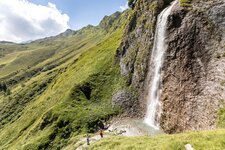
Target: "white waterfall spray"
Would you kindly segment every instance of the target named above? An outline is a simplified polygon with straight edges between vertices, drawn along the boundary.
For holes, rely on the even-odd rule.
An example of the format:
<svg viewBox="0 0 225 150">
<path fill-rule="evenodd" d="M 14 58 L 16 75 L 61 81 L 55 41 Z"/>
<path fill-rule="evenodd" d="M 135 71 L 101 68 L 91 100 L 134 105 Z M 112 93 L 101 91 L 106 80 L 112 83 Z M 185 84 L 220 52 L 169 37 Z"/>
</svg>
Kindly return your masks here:
<svg viewBox="0 0 225 150">
<path fill-rule="evenodd" d="M 160 94 L 161 74 L 161 69 L 163 65 L 164 59 L 164 54 L 167 48 L 167 45 L 165 41 L 167 24 L 168 20 L 168 16 L 170 15 L 172 9 L 176 2 L 173 2 L 170 6 L 164 9 L 159 15 L 157 21 L 156 31 L 155 36 L 153 49 L 151 57 L 151 64 L 150 73 L 151 77 L 149 85 L 148 96 L 148 104 L 146 116 L 144 122 L 150 126 L 155 127 L 153 128 L 159 129 L 159 122 L 161 111 L 160 105 L 161 105 L 159 100 L 160 98 Z"/>
</svg>

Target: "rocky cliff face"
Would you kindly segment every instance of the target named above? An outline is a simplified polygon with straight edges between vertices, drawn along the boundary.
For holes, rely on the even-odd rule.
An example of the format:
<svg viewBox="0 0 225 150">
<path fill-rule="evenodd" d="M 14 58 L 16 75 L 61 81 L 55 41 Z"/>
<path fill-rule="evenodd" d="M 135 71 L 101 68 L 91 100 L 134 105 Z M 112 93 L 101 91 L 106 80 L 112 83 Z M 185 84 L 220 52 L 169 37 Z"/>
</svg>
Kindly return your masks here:
<svg viewBox="0 0 225 150">
<path fill-rule="evenodd" d="M 169 47 L 168 48 L 163 71 L 163 84 L 161 100 L 163 105 L 163 113 L 161 117 L 161 125 L 164 130 L 169 133 L 178 132 L 186 130 L 193 130 L 210 129 L 216 127 L 217 115 L 220 105 L 225 99 L 224 86 L 220 84 L 225 81 L 225 62 L 224 51 L 225 53 L 224 30 L 224 25 L 225 21 L 220 18 L 225 18 L 225 2 L 216 1 L 202 2 L 192 2 L 191 6 L 187 9 L 177 6 L 169 18 L 168 31 L 168 36 L 167 38 Z"/>
<path fill-rule="evenodd" d="M 168 19 L 168 33 L 167 37 L 168 49 L 166 53 L 162 77 L 162 91 L 161 100 L 163 107 L 161 119 L 161 126 L 164 131 L 168 133 L 181 132 L 185 130 L 198 130 L 216 128 L 217 112 L 225 100 L 224 84 L 225 80 L 225 21 L 225 3 L 220 0 L 213 0 L 204 2 L 194 1 L 182 8 L 180 3 L 176 5 Z M 154 37 L 155 25 L 157 16 L 162 9 L 168 4 L 168 1 L 138 0 L 130 18 L 130 22 L 127 26 L 121 47 L 118 50 L 118 56 L 121 68 L 121 73 L 127 77 L 127 83 L 139 92 L 139 101 L 135 107 L 138 112 L 139 116 L 144 116 L 146 105 L 145 92 L 145 88 L 148 83 L 148 69 Z"/>
<path fill-rule="evenodd" d="M 146 102 L 144 99 L 145 91 L 144 91 L 146 84 L 149 61 L 154 40 L 154 36 L 155 26 L 157 19 L 157 15 L 165 4 L 163 1 L 149 0 L 140 0 L 136 2 L 134 10 L 130 10 L 130 14 L 128 23 L 124 32 L 123 40 L 120 47 L 117 51 L 117 58 L 120 64 L 121 69 L 121 73 L 126 77 L 127 81 L 127 85 L 132 87 L 133 90 L 138 93 L 138 97 L 139 97 L 137 101 L 130 110 L 132 110 L 131 112 L 128 110 L 130 116 L 143 117 L 145 112 L 146 106 Z M 126 101 L 130 101 L 130 99 L 126 99 Z M 132 101 L 133 103 L 133 98 Z"/>
</svg>

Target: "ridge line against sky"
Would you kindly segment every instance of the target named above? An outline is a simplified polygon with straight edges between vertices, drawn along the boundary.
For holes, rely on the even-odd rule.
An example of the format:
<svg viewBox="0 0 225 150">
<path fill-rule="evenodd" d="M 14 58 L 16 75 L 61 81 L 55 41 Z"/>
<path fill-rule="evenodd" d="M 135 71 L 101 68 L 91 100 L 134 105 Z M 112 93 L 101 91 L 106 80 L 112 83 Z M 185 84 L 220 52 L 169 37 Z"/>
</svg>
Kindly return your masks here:
<svg viewBox="0 0 225 150">
<path fill-rule="evenodd" d="M 117 11 L 122 11 L 128 8 L 127 4 L 127 0 L 0 0 L 0 41 L 5 41 L 18 42 L 29 41 L 56 35 L 63 32 L 69 28 L 75 30 L 79 29 L 90 24 L 93 25 L 97 25 L 102 19 L 105 15 L 109 15 Z"/>
</svg>

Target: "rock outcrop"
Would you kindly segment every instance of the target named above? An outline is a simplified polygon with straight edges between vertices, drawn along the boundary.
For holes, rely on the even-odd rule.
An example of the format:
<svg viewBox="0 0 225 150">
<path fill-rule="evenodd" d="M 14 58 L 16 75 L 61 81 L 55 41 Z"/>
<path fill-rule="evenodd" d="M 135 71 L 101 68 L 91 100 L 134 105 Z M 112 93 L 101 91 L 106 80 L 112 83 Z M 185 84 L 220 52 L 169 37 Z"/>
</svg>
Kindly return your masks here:
<svg viewBox="0 0 225 150">
<path fill-rule="evenodd" d="M 130 93 L 131 92 L 124 90 L 120 90 L 122 91 L 119 91 L 113 95 L 112 100 L 112 106 L 115 108 L 119 107 L 124 113 L 123 116 L 126 116 L 131 115 L 135 116 L 135 114 L 137 114 L 135 107 L 132 107 L 137 105 L 136 102 L 137 104 L 137 99 L 134 94 Z"/>
<path fill-rule="evenodd" d="M 168 133 L 180 132 L 186 130 L 194 130 L 211 129 L 216 127 L 217 115 L 221 102 L 225 100 L 224 88 L 219 83 L 225 80 L 224 68 L 225 64 L 225 58 L 222 56 L 224 52 L 224 35 L 223 31 L 224 24 L 221 18 L 225 13 L 225 9 L 218 11 L 217 9 L 222 6 L 218 1 L 214 1 L 213 4 L 210 2 L 193 2 L 188 10 L 177 6 L 169 18 L 167 42 L 168 42 L 168 48 L 163 69 L 163 83 L 161 99 L 163 110 L 161 118 L 161 127 Z"/>
<path fill-rule="evenodd" d="M 197 1 L 193 0 L 187 7 L 181 7 L 179 2 L 168 19 L 168 33 L 167 37 L 168 49 L 166 53 L 164 65 L 162 71 L 162 94 L 160 99 L 162 103 L 161 127 L 165 132 L 170 133 L 181 132 L 187 130 L 194 130 L 211 129 L 216 127 L 217 113 L 225 100 L 225 88 L 223 83 L 225 83 L 225 32 L 225 4 L 222 0 L 204 1 Z M 143 116 L 146 109 L 146 101 L 145 96 L 148 83 L 148 77 L 150 57 L 153 44 L 156 20 L 157 16 L 162 9 L 166 7 L 169 1 L 139 0 L 131 14 L 129 19 L 121 46 L 118 50 L 117 59 L 118 57 L 122 74 L 127 77 L 127 84 L 137 90 L 139 94 L 139 100 L 134 107 L 139 108 L 139 112 L 138 116 Z"/>
<path fill-rule="evenodd" d="M 132 87 L 138 94 L 139 100 L 136 104 L 132 109 L 136 109 L 139 113 L 136 114 L 135 117 L 143 117 L 145 112 L 146 106 L 146 102 L 144 99 L 146 82 L 147 79 L 148 67 L 150 59 L 151 51 L 153 47 L 154 38 L 155 26 L 157 20 L 157 16 L 165 5 L 165 4 L 162 0 L 156 1 L 158 0 L 140 0 L 136 2 L 134 10 L 130 10 L 130 15 L 128 19 L 129 20 L 125 30 L 123 40 L 120 47 L 117 52 L 117 58 L 119 62 L 121 68 L 121 72 L 127 79 L 127 85 Z"/>
</svg>

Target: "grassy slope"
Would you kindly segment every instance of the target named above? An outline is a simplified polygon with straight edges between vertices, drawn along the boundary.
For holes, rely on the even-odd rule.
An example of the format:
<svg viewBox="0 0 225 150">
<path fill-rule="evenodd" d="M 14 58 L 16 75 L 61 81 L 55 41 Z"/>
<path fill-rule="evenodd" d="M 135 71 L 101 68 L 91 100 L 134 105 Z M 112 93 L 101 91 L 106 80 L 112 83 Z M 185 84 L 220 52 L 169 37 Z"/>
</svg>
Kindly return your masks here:
<svg viewBox="0 0 225 150">
<path fill-rule="evenodd" d="M 222 130 L 209 131 L 193 132 L 189 132 L 180 134 L 170 135 L 161 135 L 153 137 L 129 137 L 131 138 L 123 137 L 116 137 L 105 139 L 93 145 L 88 149 L 93 150 L 103 150 L 101 149 L 108 150 L 185 150 L 184 145 L 189 144 L 190 144 L 197 150 L 221 150 L 225 149 L 225 131 L 224 129 Z"/>
<path fill-rule="evenodd" d="M 8 75 L 13 72 L 17 72 L 21 73 L 24 70 L 28 69 L 37 65 L 42 66 L 46 65 L 50 63 L 65 57 L 66 55 L 71 56 L 71 53 L 74 53 L 74 51 L 83 47 L 83 48 L 87 49 L 91 46 L 95 45 L 96 43 L 100 41 L 100 34 L 101 36 L 103 31 L 99 30 L 96 29 L 96 33 L 94 34 L 90 32 L 84 33 L 84 34 L 65 37 L 58 37 L 44 41 L 37 41 L 30 44 L 25 44 L 27 45 L 21 44 L 17 45 L 13 44 L 7 45 L 0 45 L 0 51 L 2 55 L 0 62 L 0 66 L 2 65 L 4 67 L 0 67 L 0 74 L 0 78 Z M 3 48 L 6 51 L 2 51 Z"/>
<path fill-rule="evenodd" d="M 36 75 L 17 82 L 14 86 L 11 87 L 12 94 L 8 96 L 0 96 L 0 149 L 50 149 L 59 149 L 66 145 L 68 141 L 74 138 L 79 134 L 87 132 L 94 132 L 97 126 L 110 117 L 118 113 L 116 109 L 111 109 L 111 97 L 113 93 L 121 88 L 124 84 L 119 72 L 119 66 L 115 65 L 114 59 L 117 47 L 119 46 L 124 24 L 121 24 L 120 28 L 110 34 L 105 35 L 100 31 L 93 29 L 88 29 L 83 32 L 71 37 L 67 37 L 62 40 L 64 47 L 61 52 L 57 47 L 58 53 L 47 57 L 45 61 L 40 61 L 39 57 L 32 55 L 24 55 L 28 58 L 32 56 L 32 59 L 37 59 L 37 64 L 29 69 L 31 70 L 39 67 L 43 67 L 50 62 L 55 63 L 68 57 L 64 62 L 56 66 L 52 69 L 40 72 Z M 39 48 L 51 44 L 55 49 L 54 41 L 50 40 L 41 44 Z M 90 98 L 86 96 L 84 91 L 81 90 L 86 87 L 91 89 Z M 17 52 L 30 53 L 30 50 L 12 50 L 10 54 Z M 34 46 L 38 47 L 37 42 L 28 46 Z M 9 69 L 9 73 L 14 70 Z M 13 61 L 9 62 L 10 66 Z M 68 56 L 64 54 L 69 53 Z M 19 66 L 13 66 L 16 68 Z M 26 61 L 21 64 L 26 63 Z"/>
</svg>

